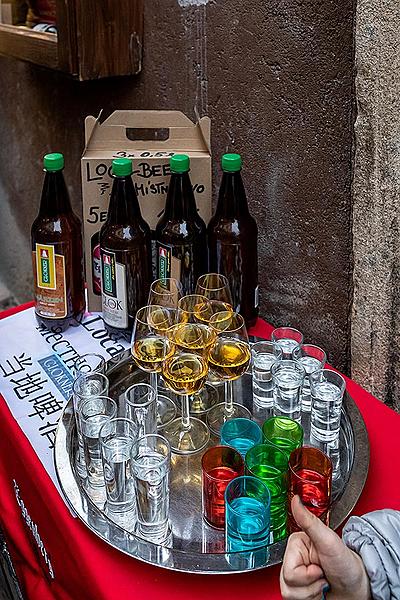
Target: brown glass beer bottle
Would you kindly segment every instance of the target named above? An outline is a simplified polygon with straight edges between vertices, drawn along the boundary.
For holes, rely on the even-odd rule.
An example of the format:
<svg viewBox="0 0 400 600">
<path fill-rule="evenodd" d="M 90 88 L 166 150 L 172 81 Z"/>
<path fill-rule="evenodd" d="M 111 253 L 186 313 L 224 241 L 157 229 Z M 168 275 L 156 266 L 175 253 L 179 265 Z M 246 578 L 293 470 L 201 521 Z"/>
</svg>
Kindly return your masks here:
<svg viewBox="0 0 400 600">
<path fill-rule="evenodd" d="M 35 313 L 39 324 L 54 331 L 63 331 L 70 325 L 80 321 L 84 313 L 85 303 L 81 223 L 78 217 L 73 213 L 63 175 L 64 157 L 59 152 L 45 155 L 43 163 L 46 174 L 43 187 L 39 213 L 31 228 L 32 254 L 33 264 Z"/>
<path fill-rule="evenodd" d="M 167 196 L 165 210 L 156 227 L 157 269 L 157 277 L 160 279 L 172 277 L 181 281 L 184 294 L 193 294 L 198 277 L 207 272 L 208 263 L 206 229 L 206 225 L 198 213 L 195 199 L 189 175 L 190 161 L 188 155 L 176 154 L 170 160 L 171 176 Z"/>
<path fill-rule="evenodd" d="M 151 234 L 149 226 L 142 217 L 138 201 L 131 176 L 133 171 L 132 160 L 125 158 L 116 158 L 112 164 L 112 173 L 114 178 L 107 218 L 100 231 L 101 281 L 103 319 L 107 330 L 112 337 L 130 340 L 134 319 L 138 309 L 147 304 L 149 289 L 152 278 L 151 253 Z"/>
<path fill-rule="evenodd" d="M 242 160 L 240 154 L 224 154 L 221 161 L 223 173 L 215 215 L 211 219 L 208 226 L 208 240 L 210 267 L 210 271 L 223 274 L 228 278 L 232 294 L 235 310 L 241 314 L 245 320 L 247 326 L 253 325 L 257 319 L 258 313 L 258 258 L 257 243 L 258 231 L 256 222 L 249 212 L 245 191 L 241 175 Z"/>
</svg>

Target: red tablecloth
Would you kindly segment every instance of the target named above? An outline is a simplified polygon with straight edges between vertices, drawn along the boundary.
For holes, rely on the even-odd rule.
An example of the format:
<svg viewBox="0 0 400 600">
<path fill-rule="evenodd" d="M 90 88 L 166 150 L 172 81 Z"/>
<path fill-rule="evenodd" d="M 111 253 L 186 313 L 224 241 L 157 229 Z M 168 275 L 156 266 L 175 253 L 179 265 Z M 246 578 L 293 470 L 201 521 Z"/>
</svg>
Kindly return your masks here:
<svg viewBox="0 0 400 600">
<path fill-rule="evenodd" d="M 29 600 L 71 599 L 78 600 L 106 600 L 140 598 L 146 599 L 203 600 L 209 596 L 242 600 L 243 596 L 271 600 L 280 598 L 278 578 L 279 566 L 247 574 L 218 576 L 197 576 L 181 574 L 147 565 L 114 550 L 98 539 L 77 519 L 73 518 L 23 433 L 12 416 L 5 402 L 0 399 L 0 487 L 0 519 L 19 579 Z M 369 433 L 371 453 L 370 470 L 365 488 L 353 514 L 359 514 L 386 507 L 400 509 L 400 486 L 398 473 L 400 465 L 400 417 L 351 380 L 347 379 L 348 390 L 360 408 Z M 260 319 L 251 333 L 262 337 L 269 337 L 272 327 Z M 28 304 L 0 314 L 1 319 L 32 304 Z M 55 579 L 49 575 L 49 562 Z"/>
</svg>

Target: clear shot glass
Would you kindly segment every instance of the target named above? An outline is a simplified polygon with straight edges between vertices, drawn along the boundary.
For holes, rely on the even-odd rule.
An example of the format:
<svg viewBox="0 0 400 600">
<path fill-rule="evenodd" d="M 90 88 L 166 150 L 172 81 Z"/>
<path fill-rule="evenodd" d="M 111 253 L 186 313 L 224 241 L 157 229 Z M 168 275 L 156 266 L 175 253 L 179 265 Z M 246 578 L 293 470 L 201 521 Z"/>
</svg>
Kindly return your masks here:
<svg viewBox="0 0 400 600">
<path fill-rule="evenodd" d="M 272 409 L 274 401 L 274 386 L 271 371 L 271 367 L 277 362 L 282 359 L 283 354 L 282 350 L 275 342 L 269 341 L 261 341 L 252 345 L 251 351 L 252 359 L 252 375 L 253 401 L 259 406 Z"/>
<path fill-rule="evenodd" d="M 109 518 L 128 531 L 133 532 L 136 522 L 136 506 L 131 464 L 131 454 L 133 445 L 138 439 L 138 426 L 128 419 L 120 418 L 115 418 L 107 421 L 100 429 L 99 436 L 107 501 L 105 510 Z"/>
<path fill-rule="evenodd" d="M 311 438 L 321 442 L 332 442 L 338 439 L 340 432 L 341 411 L 343 398 L 346 388 L 346 383 L 343 377 L 337 372 L 326 369 L 323 369 L 310 374 L 311 396 Z"/>
<path fill-rule="evenodd" d="M 170 493 L 169 482 L 171 463 L 171 449 L 168 441 L 160 435 L 150 434 L 139 438 L 132 448 L 132 469 L 135 491 L 137 511 L 137 534 L 150 542 L 162 544 L 170 535 L 169 518 Z"/>
<path fill-rule="evenodd" d="M 291 359 L 293 351 L 300 346 L 303 342 L 303 334 L 296 329 L 289 327 L 280 327 L 275 329 L 272 333 L 271 337 L 272 341 L 276 343 L 282 350 L 283 354 L 283 359 Z"/>
<path fill-rule="evenodd" d="M 148 434 L 155 434 L 157 431 L 157 400 L 155 388 L 145 383 L 138 383 L 131 386 L 126 390 L 125 395 L 126 418 L 136 423 L 138 430 L 138 438 Z"/>
<path fill-rule="evenodd" d="M 305 376 L 305 370 L 303 366 L 296 361 L 287 359 L 279 362 L 272 366 L 271 370 L 274 384 L 274 414 L 277 416 L 283 415 L 295 420 L 300 421 L 301 417 L 301 397 L 302 387 Z"/>
<path fill-rule="evenodd" d="M 312 373 L 325 367 L 326 357 L 324 350 L 317 346 L 310 344 L 302 344 L 301 346 L 293 351 L 293 359 L 298 361 L 305 369 L 306 373 L 302 389 L 302 395 L 301 402 L 302 412 L 306 412 L 309 413 L 311 409 L 311 396 L 310 379 L 309 377 Z"/>
<path fill-rule="evenodd" d="M 106 362 L 103 356 L 99 354 L 95 353 L 87 353 L 82 355 L 75 361 L 74 368 L 74 375 L 76 379 L 81 374 L 98 373 L 105 374 Z"/>
<path fill-rule="evenodd" d="M 97 396 L 84 401 L 79 408 L 79 415 L 82 434 L 84 455 L 87 473 L 87 481 L 92 499 L 100 503 L 105 496 L 105 483 L 104 479 L 99 436 L 100 429 L 106 422 L 117 416 L 117 406 L 115 401 L 106 396 Z"/>
<path fill-rule="evenodd" d="M 87 473 L 84 454 L 83 442 L 79 412 L 79 407 L 84 401 L 101 396 L 108 396 L 109 390 L 109 381 L 105 374 L 93 372 L 79 374 L 75 379 L 73 385 L 73 403 L 78 443 L 78 450 L 75 461 L 76 470 L 81 479 L 87 479 Z"/>
</svg>

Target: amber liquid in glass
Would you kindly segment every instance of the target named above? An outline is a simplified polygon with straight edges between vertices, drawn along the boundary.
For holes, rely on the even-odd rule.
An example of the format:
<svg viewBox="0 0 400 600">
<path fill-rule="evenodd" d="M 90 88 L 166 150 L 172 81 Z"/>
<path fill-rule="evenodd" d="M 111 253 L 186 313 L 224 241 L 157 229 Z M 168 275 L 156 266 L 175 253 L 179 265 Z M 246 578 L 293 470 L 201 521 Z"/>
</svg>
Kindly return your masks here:
<svg viewBox="0 0 400 600">
<path fill-rule="evenodd" d="M 209 360 L 210 367 L 214 373 L 222 379 L 227 380 L 233 380 L 242 376 L 245 372 L 248 366 L 250 359 L 250 352 L 248 344 L 231 338 L 225 338 L 221 334 L 217 339 L 215 345 L 210 353 Z"/>
<path fill-rule="evenodd" d="M 202 324 L 183 323 L 174 326 L 171 332 L 172 339 L 176 345 L 180 348 L 194 352 L 201 351 L 201 355 L 208 354 L 216 338 L 216 332 L 206 325 Z"/>
<path fill-rule="evenodd" d="M 204 359 L 196 354 L 188 352 L 180 352 L 165 360 L 162 372 L 164 379 L 169 388 L 179 394 L 187 394 L 189 395 L 197 393 L 203 387 L 208 371 L 208 364 Z"/>
<path fill-rule="evenodd" d="M 149 372 L 160 372 L 161 370 L 162 364 L 167 356 L 168 356 L 173 352 L 174 348 L 173 344 L 168 340 L 158 336 L 150 336 L 141 339 L 134 342 L 132 349 L 132 354 L 134 359 L 140 368 Z"/>
</svg>

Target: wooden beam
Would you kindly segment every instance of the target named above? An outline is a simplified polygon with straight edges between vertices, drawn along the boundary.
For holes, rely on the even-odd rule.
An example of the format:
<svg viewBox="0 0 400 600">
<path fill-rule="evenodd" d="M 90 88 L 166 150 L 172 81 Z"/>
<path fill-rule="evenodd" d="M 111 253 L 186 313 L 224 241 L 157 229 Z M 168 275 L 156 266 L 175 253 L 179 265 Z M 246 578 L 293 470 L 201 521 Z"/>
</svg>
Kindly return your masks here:
<svg viewBox="0 0 400 600">
<path fill-rule="evenodd" d="M 57 27 L 58 33 L 58 68 L 63 71 L 72 75 L 78 75 L 79 70 L 78 61 L 78 51 L 76 25 L 75 6 L 75 0 L 56 0 Z"/>
<path fill-rule="evenodd" d="M 76 7 L 76 23 L 79 63 L 79 79 L 83 80 L 100 78 L 112 76 L 131 75 L 140 73 L 142 62 L 143 32 L 143 0 L 74 0 Z"/>
<path fill-rule="evenodd" d="M 24 27 L 19 27 L 11 25 L 0 24 L 0 54 L 10 56 L 53 69 L 58 69 L 58 58 L 57 35 L 49 33 L 37 32 Z"/>
</svg>

